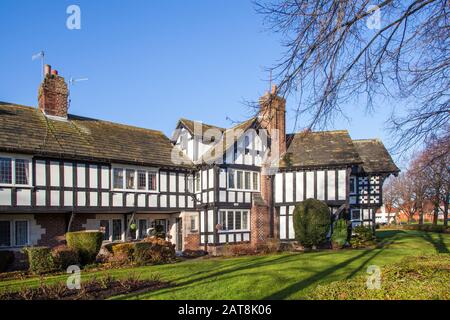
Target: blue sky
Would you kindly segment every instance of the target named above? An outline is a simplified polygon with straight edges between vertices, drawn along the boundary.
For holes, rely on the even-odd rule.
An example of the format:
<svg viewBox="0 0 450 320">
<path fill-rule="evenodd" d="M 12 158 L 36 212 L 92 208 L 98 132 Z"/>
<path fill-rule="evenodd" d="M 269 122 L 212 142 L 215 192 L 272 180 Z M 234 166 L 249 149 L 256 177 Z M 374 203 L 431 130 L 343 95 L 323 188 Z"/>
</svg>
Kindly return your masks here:
<svg viewBox="0 0 450 320">
<path fill-rule="evenodd" d="M 89 77 L 88 81 L 78 83 L 71 87 L 71 102 L 70 113 L 160 130 L 170 136 L 179 117 L 184 117 L 226 127 L 231 125 L 227 117 L 236 120 L 244 120 L 250 111 L 243 103 L 244 99 L 256 101 L 269 87 L 267 74 L 265 68 L 275 63 L 282 51 L 278 37 L 267 31 L 263 25 L 262 17 L 255 12 L 253 2 L 244 0 L 203 0 L 181 1 L 171 0 L 157 1 L 142 0 L 50 1 L 0 0 L 0 31 L 2 46 L 0 53 L 1 74 L 0 81 L 0 100 L 33 106 L 37 104 L 37 91 L 41 78 L 39 61 L 31 61 L 31 55 L 45 49 L 47 62 L 66 78 Z M 370 138 L 381 138 L 389 147 L 391 140 L 385 129 L 385 122 L 393 106 L 381 103 L 374 112 L 367 114 L 358 102 L 345 107 L 349 121 L 337 118 L 329 129 L 348 129 L 353 139 Z M 71 3 L 81 7 L 81 30 L 70 30 L 66 28 L 67 13 L 66 9 Z M 295 97 L 290 97 L 287 104 L 288 133 L 292 131 L 294 124 Z"/>
</svg>

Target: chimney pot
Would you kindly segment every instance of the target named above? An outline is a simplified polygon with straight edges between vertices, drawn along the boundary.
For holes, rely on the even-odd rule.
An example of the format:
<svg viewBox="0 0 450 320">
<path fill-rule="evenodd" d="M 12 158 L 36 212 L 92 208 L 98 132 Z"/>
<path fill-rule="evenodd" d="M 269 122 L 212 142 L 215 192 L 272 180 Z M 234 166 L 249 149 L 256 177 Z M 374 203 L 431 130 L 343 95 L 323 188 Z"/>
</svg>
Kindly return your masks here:
<svg viewBox="0 0 450 320">
<path fill-rule="evenodd" d="M 51 66 L 47 64 L 46 64 L 44 68 L 44 75 L 48 75 L 51 74 Z"/>
<path fill-rule="evenodd" d="M 58 75 L 58 71 L 56 70 L 51 70 L 51 74 L 54 75 Z"/>
<path fill-rule="evenodd" d="M 275 95 L 276 94 L 278 89 L 276 84 L 274 84 L 273 86 L 272 84 L 271 93 L 271 94 Z"/>
</svg>

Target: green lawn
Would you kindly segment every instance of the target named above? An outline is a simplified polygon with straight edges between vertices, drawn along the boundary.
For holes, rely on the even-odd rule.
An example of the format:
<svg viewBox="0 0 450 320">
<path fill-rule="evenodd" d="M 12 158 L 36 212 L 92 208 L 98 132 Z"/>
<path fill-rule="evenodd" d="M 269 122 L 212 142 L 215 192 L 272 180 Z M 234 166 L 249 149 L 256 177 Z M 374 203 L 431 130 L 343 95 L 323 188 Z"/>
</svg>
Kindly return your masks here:
<svg viewBox="0 0 450 320">
<path fill-rule="evenodd" d="M 350 278 L 359 273 L 365 273 L 368 265 L 375 265 L 382 266 L 386 264 L 396 262 L 406 256 L 424 253 L 449 253 L 450 243 L 450 234 L 427 233 L 416 231 L 385 230 L 377 232 L 377 236 L 385 243 L 382 247 L 375 249 L 331 251 L 324 251 L 309 253 L 284 253 L 261 256 L 253 256 L 234 258 L 217 258 L 193 260 L 167 265 L 154 266 L 96 272 L 84 273 L 83 278 L 109 274 L 119 277 L 125 277 L 133 273 L 143 278 L 148 277 L 157 273 L 162 279 L 177 283 L 175 287 L 170 288 L 135 296 L 117 297 L 135 299 L 299 299 L 306 298 L 309 292 L 317 285 L 343 279 Z M 0 283 L 0 290 L 9 289 L 13 290 L 23 286 L 36 286 L 40 280 L 34 279 L 4 281 Z M 46 282 L 64 281 L 66 276 L 55 276 L 44 278 Z"/>
</svg>

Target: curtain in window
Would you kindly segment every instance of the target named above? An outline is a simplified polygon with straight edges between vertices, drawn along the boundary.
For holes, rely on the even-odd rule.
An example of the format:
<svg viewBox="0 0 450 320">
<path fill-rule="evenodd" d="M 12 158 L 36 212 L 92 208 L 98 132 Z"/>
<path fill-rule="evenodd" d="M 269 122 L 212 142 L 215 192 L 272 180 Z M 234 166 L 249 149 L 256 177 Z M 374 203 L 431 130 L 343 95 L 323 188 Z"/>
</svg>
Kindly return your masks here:
<svg viewBox="0 0 450 320">
<path fill-rule="evenodd" d="M 248 211 L 244 211 L 242 217 L 242 228 L 243 230 L 247 230 L 249 229 L 248 226 Z"/>
<path fill-rule="evenodd" d="M 157 190 L 156 181 L 156 173 L 149 172 L 151 173 L 148 174 L 149 180 L 149 190 Z"/>
<path fill-rule="evenodd" d="M 114 188 L 117 189 L 123 189 L 123 169 L 121 168 L 115 168 L 114 171 Z"/>
<path fill-rule="evenodd" d="M 126 169 L 126 189 L 134 189 L 135 177 L 135 170 Z"/>
</svg>

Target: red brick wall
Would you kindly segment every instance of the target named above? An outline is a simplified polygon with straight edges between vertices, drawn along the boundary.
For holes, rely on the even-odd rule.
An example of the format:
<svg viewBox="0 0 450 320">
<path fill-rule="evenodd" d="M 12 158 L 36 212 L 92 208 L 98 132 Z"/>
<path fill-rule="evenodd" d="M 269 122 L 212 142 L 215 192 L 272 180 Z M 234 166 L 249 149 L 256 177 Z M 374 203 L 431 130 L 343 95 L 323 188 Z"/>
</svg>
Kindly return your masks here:
<svg viewBox="0 0 450 320">
<path fill-rule="evenodd" d="M 255 246 L 266 241 L 270 236 L 270 226 L 269 211 L 269 207 L 264 205 L 257 205 L 253 204 L 251 211 L 251 244 Z"/>
<path fill-rule="evenodd" d="M 197 233 L 193 233 L 186 235 L 186 237 L 184 239 L 184 250 L 199 250 L 203 249 L 203 245 L 201 248 L 200 245 L 200 235 Z"/>
<path fill-rule="evenodd" d="M 35 214 L 36 223 L 45 229 L 45 233 L 41 235 L 41 239 L 37 242 L 39 246 L 49 246 L 51 247 L 60 244 L 66 231 L 66 224 L 65 215 L 59 214 Z"/>
</svg>

